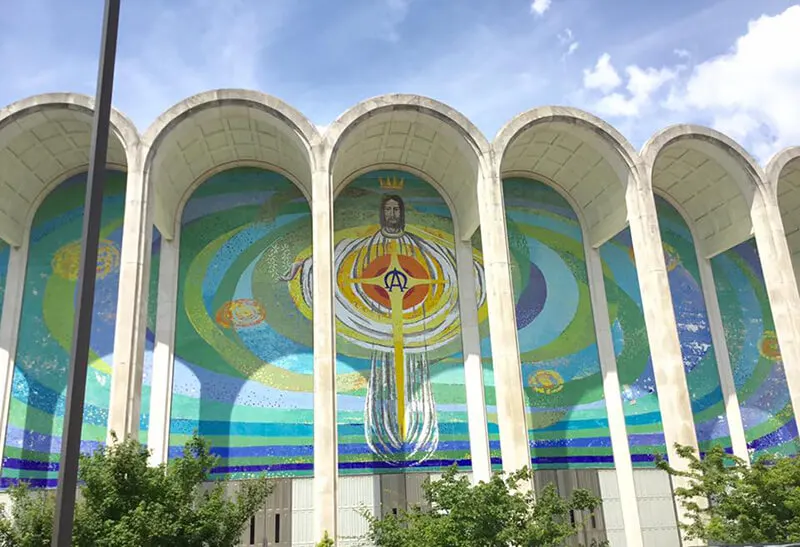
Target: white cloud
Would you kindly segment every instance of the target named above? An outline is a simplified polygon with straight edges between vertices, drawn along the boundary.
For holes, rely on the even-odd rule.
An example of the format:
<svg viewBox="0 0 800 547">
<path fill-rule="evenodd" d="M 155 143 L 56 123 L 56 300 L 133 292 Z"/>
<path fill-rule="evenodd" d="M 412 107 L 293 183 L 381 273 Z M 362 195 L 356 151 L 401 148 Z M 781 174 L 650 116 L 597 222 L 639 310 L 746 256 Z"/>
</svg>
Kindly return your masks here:
<svg viewBox="0 0 800 547">
<path fill-rule="evenodd" d="M 602 93 L 589 106 L 602 115 L 620 119 L 641 117 L 646 111 L 649 120 L 680 117 L 683 121 L 708 124 L 735 139 L 763 161 L 782 147 L 800 144 L 800 57 L 794 53 L 800 50 L 800 5 L 796 5 L 775 16 L 762 16 L 750 22 L 746 33 L 738 39 L 728 53 L 694 64 L 690 62 L 692 56 L 687 51 L 678 49 L 673 52 L 682 60 L 671 66 L 661 68 L 630 66 L 625 69 L 626 80 L 625 93 L 617 90 L 620 79 L 607 54 L 602 55 L 594 68 L 584 71 L 584 89 Z"/>
<path fill-rule="evenodd" d="M 738 39 L 729 53 L 706 61 L 695 66 L 683 88 L 671 96 L 670 107 L 683 110 L 699 110 L 708 113 L 714 126 L 750 146 L 751 150 L 762 158 L 785 146 L 800 144 L 800 54 L 800 6 L 796 5 L 775 16 L 763 16 L 749 23 L 747 33 Z"/>
<path fill-rule="evenodd" d="M 566 50 L 562 57 L 562 59 L 570 56 L 576 52 L 580 45 L 578 41 L 574 39 L 573 31 L 569 28 L 566 28 L 556 36 L 562 46 L 566 46 Z"/>
<path fill-rule="evenodd" d="M 604 96 L 594 105 L 599 114 L 615 117 L 633 117 L 638 116 L 643 112 L 644 108 L 652 103 L 653 96 L 667 84 L 675 79 L 678 75 L 680 68 L 641 68 L 635 65 L 630 65 L 625 70 L 627 81 L 625 88 L 626 93 L 616 92 Z M 609 62 L 607 72 L 615 74 L 619 78 L 615 69 Z M 606 53 L 600 59 L 608 59 Z"/>
<path fill-rule="evenodd" d="M 601 91 L 607 93 L 618 87 L 622 82 L 621 78 L 611 63 L 611 57 L 607 52 L 601 55 L 593 69 L 584 69 L 583 84 L 588 89 Z"/>
<path fill-rule="evenodd" d="M 677 48 L 673 50 L 673 52 L 676 56 L 680 58 L 687 59 L 691 57 L 691 53 L 688 50 L 680 48 Z"/>
<path fill-rule="evenodd" d="M 565 56 L 569 56 L 576 52 L 580 45 L 580 43 L 576 41 L 570 44 L 565 55 Z"/>
<path fill-rule="evenodd" d="M 551 6 L 551 0 L 533 0 L 530 7 L 531 12 L 538 16 L 542 16 Z"/>
<path fill-rule="evenodd" d="M 599 89 L 607 93 L 595 103 L 594 108 L 600 115 L 616 117 L 633 117 L 641 115 L 645 108 L 652 104 L 654 95 L 668 83 L 676 79 L 682 67 L 668 68 L 642 68 L 635 65 L 625 67 L 625 75 L 627 79 L 624 92 L 617 91 L 608 95 L 609 85 L 605 89 L 597 85 L 594 89 Z M 620 80 L 619 75 L 611 63 L 608 54 L 604 53 L 597 62 L 593 75 L 598 73 L 607 74 L 609 84 Z M 591 84 L 596 82 L 584 80 L 584 88 L 593 89 Z M 598 76 L 597 80 L 603 84 L 602 78 Z M 596 68 L 602 66 L 602 71 Z M 612 78 L 612 73 L 616 78 Z"/>
</svg>

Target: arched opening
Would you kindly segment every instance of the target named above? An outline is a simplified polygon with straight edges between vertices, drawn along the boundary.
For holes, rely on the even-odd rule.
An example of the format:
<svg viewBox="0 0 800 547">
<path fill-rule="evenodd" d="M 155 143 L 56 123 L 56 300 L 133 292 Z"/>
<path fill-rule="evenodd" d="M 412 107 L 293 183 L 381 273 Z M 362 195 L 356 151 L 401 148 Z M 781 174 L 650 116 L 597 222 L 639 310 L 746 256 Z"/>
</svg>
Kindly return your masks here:
<svg viewBox="0 0 800 547">
<path fill-rule="evenodd" d="M 253 92 L 219 91 L 188 99 L 163 115 L 145 136 L 152 143 L 145 174 L 152 181 L 155 198 L 155 222 L 160 234 L 153 246 L 153 268 L 160 268 L 159 281 L 150 281 L 160 309 L 149 336 L 156 338 L 163 322 L 174 322 L 174 369 L 167 401 L 153 396 L 151 418 L 168 407 L 168 456 L 174 456 L 196 429 L 222 459 L 212 474 L 216 479 L 236 479 L 259 474 L 287 477 L 310 475 L 313 455 L 313 357 L 311 309 L 297 304 L 311 285 L 299 287 L 288 279 L 294 263 L 311 255 L 311 214 L 308 200 L 312 168 L 310 143 L 317 138 L 315 129 L 300 114 L 272 97 Z M 179 256 L 168 259 L 178 267 L 166 266 L 165 248 Z"/>
<path fill-rule="evenodd" d="M 477 185 L 481 157 L 488 147 L 482 135 L 460 114 L 437 102 L 417 96 L 386 96 L 357 105 L 333 123 L 326 136 L 333 147 L 331 173 L 334 192 L 334 265 L 336 312 L 337 386 L 340 474 L 378 474 L 383 513 L 419 502 L 419 474 L 434 472 L 455 463 L 468 472 L 471 461 L 467 400 L 459 293 L 461 278 L 458 255 L 472 263 L 466 275 L 482 277 L 480 250 L 472 248 L 468 240 L 477 227 Z M 478 316 L 485 320 L 483 284 L 477 283 Z M 456 250 L 466 245 L 466 254 Z"/>
<path fill-rule="evenodd" d="M 3 483 L 36 478 L 40 486 L 54 486 L 57 478 L 65 395 L 72 342 L 74 314 L 92 121 L 89 97 L 61 94 L 31 98 L 11 106 L 9 115 L 0 122 L 0 202 L 4 211 L 0 223 L 0 236 L 10 244 L 27 250 L 24 286 L 6 287 L 5 298 L 18 300 L 6 309 L 20 309 L 19 316 L 3 319 L 18 321 L 17 340 L 7 340 L 14 365 L 9 404 L 3 472 Z M 113 111 L 108 164 L 109 171 L 104 192 L 89 369 L 82 435 L 82 451 L 89 451 L 105 442 L 109 403 L 125 199 L 127 154 L 138 138 L 131 123 Z"/>
<path fill-rule="evenodd" d="M 463 239 L 471 237 L 478 225 L 477 202 L 477 180 L 479 176 L 481 157 L 488 152 L 488 144 L 482 134 L 464 116 L 447 106 L 434 100 L 412 95 L 390 95 L 366 101 L 354 107 L 338 118 L 327 130 L 326 137 L 333 148 L 330 168 L 335 194 L 356 176 L 369 170 L 395 167 L 416 172 L 435 185 L 452 209 L 457 220 L 459 237 Z"/>
<path fill-rule="evenodd" d="M 581 223 L 570 202 L 551 186 L 537 179 L 535 174 L 503 176 L 504 195 L 521 364 L 527 414 L 532 464 L 538 469 L 579 468 L 583 465 L 613 465 L 598 350 L 596 341 Z M 570 437 L 583 437 L 588 434 L 579 444 Z"/>
<path fill-rule="evenodd" d="M 717 444 L 729 452 L 733 452 L 733 445 L 722 384 L 719 359 L 723 359 L 722 367 L 729 367 L 727 356 L 718 355 L 727 348 L 716 348 L 708 306 L 706 295 L 710 291 L 704 285 L 711 281 L 711 294 L 714 294 L 713 281 L 700 268 L 708 268 L 702 261 L 708 262 L 704 256 L 698 254 L 690 218 L 670 196 L 655 190 L 655 201 L 667 272 L 686 378 L 693 412 L 695 429 L 701 454 Z"/>
<path fill-rule="evenodd" d="M 734 142 L 716 131 L 696 126 L 675 126 L 661 131 L 646 144 L 643 151 L 644 160 L 652 170 L 653 189 L 664 196 L 682 212 L 693 231 L 694 241 L 702 257 L 709 258 L 736 392 L 739 401 L 747 445 L 754 457 L 767 453 L 798 453 L 797 432 L 760 258 L 753 234 L 751 211 L 760 193 L 756 162 Z M 714 379 L 713 368 L 700 366 L 687 374 L 700 440 L 706 447 L 715 442 L 726 444 L 724 436 L 715 440 L 704 433 L 702 423 L 719 412 L 718 397 L 712 395 Z M 685 369 L 691 367 L 694 350 L 687 341 L 688 333 L 683 333 L 682 349 Z M 675 264 L 686 261 L 686 257 L 673 256 Z M 710 392 L 705 401 L 696 395 L 704 391 Z M 705 352 L 706 365 L 713 356 L 711 352 Z M 704 383 L 712 390 L 700 388 Z"/>
<path fill-rule="evenodd" d="M 626 227 L 625 193 L 630 176 L 629 160 L 636 156 L 630 145 L 603 122 L 580 110 L 560 109 L 535 109 L 512 120 L 495 138 L 496 154 L 500 161 L 524 394 L 531 462 L 537 471 L 536 489 L 552 481 L 566 495 L 578 485 L 594 488 L 600 496 L 598 469 L 615 467 L 595 320 L 592 295 L 603 278 L 592 276 L 588 253 Z M 615 348 L 621 382 L 635 384 L 648 353 L 640 312 L 632 299 L 617 291 L 611 266 L 603 263 L 609 319 L 617 342 L 625 338 L 645 341 L 636 353 L 629 350 L 634 344 L 617 344 Z M 598 528 L 586 530 L 585 542 L 605 539 L 604 519 L 601 513 Z"/>
</svg>

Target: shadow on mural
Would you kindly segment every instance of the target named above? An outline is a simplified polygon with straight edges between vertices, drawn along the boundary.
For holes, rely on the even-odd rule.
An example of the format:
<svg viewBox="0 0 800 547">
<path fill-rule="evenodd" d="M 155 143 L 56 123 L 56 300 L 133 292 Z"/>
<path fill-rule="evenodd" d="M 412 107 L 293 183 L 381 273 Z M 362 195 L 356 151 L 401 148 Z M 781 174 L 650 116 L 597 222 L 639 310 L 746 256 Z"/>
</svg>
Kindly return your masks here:
<svg viewBox="0 0 800 547">
<path fill-rule="evenodd" d="M 32 226 L 12 387 L 2 478 L 3 487 L 23 477 L 35 486 L 55 486 L 61 444 L 66 386 L 73 330 L 75 297 L 79 263 L 86 175 L 82 174 L 66 180 L 47 196 L 37 211 Z M 106 440 L 114 330 L 115 326 L 124 207 L 125 174 L 113 172 L 108 177 L 104 193 L 90 351 L 81 450 L 89 453 Z"/>
</svg>

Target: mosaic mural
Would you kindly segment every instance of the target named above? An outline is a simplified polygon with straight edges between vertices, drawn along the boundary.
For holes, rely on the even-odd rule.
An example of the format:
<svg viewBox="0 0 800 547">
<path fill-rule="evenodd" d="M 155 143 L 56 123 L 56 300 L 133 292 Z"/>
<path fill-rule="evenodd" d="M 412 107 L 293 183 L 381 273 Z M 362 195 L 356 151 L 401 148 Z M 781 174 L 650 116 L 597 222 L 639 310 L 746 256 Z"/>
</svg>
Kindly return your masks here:
<svg viewBox="0 0 800 547">
<path fill-rule="evenodd" d="M 656 195 L 656 205 L 674 311 L 695 424 L 700 451 L 705 451 L 713 445 L 722 445 L 727 451 L 732 451 L 729 430 L 726 417 L 717 364 L 701 282 L 696 252 L 692 236 L 686 223 L 675 208 L 662 198 Z"/>
<path fill-rule="evenodd" d="M 613 465 L 606 410 L 588 284 L 581 230 L 576 216 L 567 201 L 551 188 L 537 181 L 513 178 L 503 181 L 512 277 L 516 306 L 516 318 L 524 387 L 532 462 L 537 467 L 584 467 Z M 487 353 L 490 349 L 487 341 L 484 348 Z"/>
<path fill-rule="evenodd" d="M 335 247 L 338 411 L 340 468 L 344 472 L 437 468 L 456 462 L 468 467 L 470 459 L 453 230 L 449 209 L 433 187 L 411 175 L 400 171 L 376 171 L 355 179 L 340 195 L 335 202 Z M 485 316 L 483 283 L 478 284 L 478 300 Z M 472 266 L 482 280 L 482 267 L 478 253 Z"/>
<path fill-rule="evenodd" d="M 754 456 L 777 453 L 796 455 L 800 449 L 800 441 L 791 405 L 778 343 L 755 242 L 749 240 L 713 258 L 712 265 L 734 380 L 741 410 L 747 443 Z"/>
<path fill-rule="evenodd" d="M 54 486 L 57 476 L 69 360 L 74 320 L 74 302 L 79 262 L 86 175 L 82 174 L 63 182 L 41 204 L 33 221 L 12 387 L 8 430 L 0 485 L 6 486 L 23 478 L 36 486 Z M 112 172 L 107 180 L 104 194 L 90 358 L 81 446 L 82 452 L 89 452 L 105 441 L 108 415 L 114 330 L 115 326 L 124 204 L 125 174 Z"/>
<path fill-rule="evenodd" d="M 237 168 L 212 176 L 193 193 L 184 210 L 182 220 L 175 348 L 175 365 L 170 430 L 170 457 L 180 456 L 185 441 L 196 431 L 210 441 L 213 452 L 222 458 L 214 473 L 217 478 L 237 478 L 262 473 L 299 475 L 311 473 L 313 452 L 313 386 L 312 329 L 310 309 L 310 279 L 303 284 L 291 276 L 293 264 L 311 256 L 311 216 L 308 202 L 295 185 L 281 175 L 254 168 Z M 149 306 L 152 324 L 156 305 Z"/>
<path fill-rule="evenodd" d="M 254 168 L 238 168 L 214 176 L 194 192 L 183 213 L 176 333 L 176 354 L 170 434 L 170 456 L 177 456 L 194 430 L 208 438 L 222 463 L 214 472 L 218 478 L 237 478 L 262 473 L 297 476 L 313 472 L 313 404 L 311 216 L 307 200 L 286 177 Z M 335 236 L 338 423 L 340 472 L 351 473 L 436 469 L 454 462 L 469 467 L 470 460 L 452 220 L 447 205 L 432 186 L 403 171 L 377 171 L 355 179 L 335 201 Z M 509 178 L 504 184 L 532 462 L 540 468 L 613 466 L 580 230 L 575 214 L 564 199 L 541 182 Z M 32 231 L 1 486 L 25 479 L 38 486 L 53 486 L 56 480 L 73 318 L 85 174 L 61 183 L 37 210 Z M 711 260 L 749 446 L 756 453 L 796 454 L 800 447 L 755 244 L 751 240 Z M 629 231 L 624 231 L 601 247 L 607 298 L 634 465 L 651 465 L 653 454 L 666 452 Z M 664 200 L 656 199 L 685 368 L 701 447 L 730 443 L 693 244 L 684 220 Z M 125 174 L 111 173 L 105 193 L 82 451 L 92 451 L 104 441 L 107 421 L 125 189 Z M 501 465 L 480 242 L 476 235 L 473 244 L 492 464 Z M 140 439 L 146 440 L 161 240 L 154 234 Z M 0 243 L 0 303 L 3 295 L 10 249 Z"/>
<path fill-rule="evenodd" d="M 667 454 L 648 340 L 645 326 L 641 297 L 630 234 L 627 228 L 599 248 L 604 268 L 605 284 L 613 341 L 621 387 L 626 425 L 633 464 L 637 466 L 651 466 L 656 454 Z"/>
</svg>

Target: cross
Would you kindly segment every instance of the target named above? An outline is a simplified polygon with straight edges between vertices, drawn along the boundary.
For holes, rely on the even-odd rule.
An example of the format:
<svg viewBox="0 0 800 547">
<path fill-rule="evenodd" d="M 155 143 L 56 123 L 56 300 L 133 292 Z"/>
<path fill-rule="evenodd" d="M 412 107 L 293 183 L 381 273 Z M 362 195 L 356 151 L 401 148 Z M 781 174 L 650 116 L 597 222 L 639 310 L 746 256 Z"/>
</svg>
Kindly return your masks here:
<svg viewBox="0 0 800 547">
<path fill-rule="evenodd" d="M 407 290 L 424 285 L 442 285 L 445 281 L 414 277 L 402 267 L 398 258 L 396 244 L 393 240 L 389 245 L 390 262 L 386 271 L 371 278 L 353 278 L 350 282 L 381 287 L 387 291 L 389 295 L 392 335 L 394 350 L 394 364 L 397 389 L 397 405 L 398 427 L 402 441 L 406 440 L 405 407 L 405 383 L 403 329 L 403 298 Z"/>
</svg>

